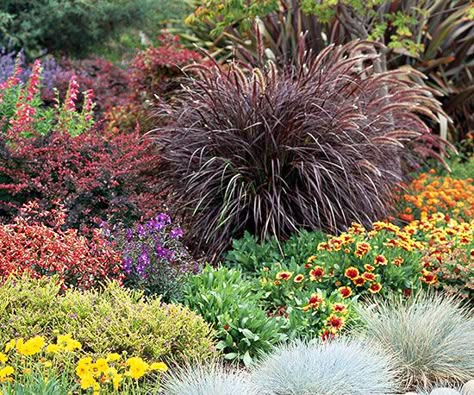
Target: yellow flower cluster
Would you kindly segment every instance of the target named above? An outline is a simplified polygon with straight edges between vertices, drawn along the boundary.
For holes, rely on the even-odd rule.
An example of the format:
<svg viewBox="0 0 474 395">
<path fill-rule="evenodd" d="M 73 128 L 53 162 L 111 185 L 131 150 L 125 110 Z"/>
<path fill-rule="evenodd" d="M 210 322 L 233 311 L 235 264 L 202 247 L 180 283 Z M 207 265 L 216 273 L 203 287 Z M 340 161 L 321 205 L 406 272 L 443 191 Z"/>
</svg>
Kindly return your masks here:
<svg viewBox="0 0 474 395">
<path fill-rule="evenodd" d="M 80 385 L 82 389 L 93 389 L 95 395 L 100 393 L 101 384 L 111 384 L 116 392 L 118 390 L 123 380 L 127 377 L 138 380 L 148 373 L 153 371 L 160 372 L 164 372 L 168 370 L 167 364 L 160 362 L 156 362 L 149 364 L 139 357 L 132 357 L 121 363 L 116 363 L 121 360 L 121 356 L 116 353 L 111 353 L 105 358 L 99 358 L 94 361 L 91 357 L 85 357 L 79 360 L 76 367 L 76 373 L 80 380 Z"/>
<path fill-rule="evenodd" d="M 26 340 L 22 338 L 9 340 L 5 345 L 4 352 L 0 352 L 0 383 L 12 380 L 15 373 L 15 380 L 20 382 L 25 375 L 30 375 L 33 369 L 40 372 L 47 381 L 51 369 L 56 374 L 70 374 L 74 377 L 73 369 L 75 365 L 75 373 L 79 379 L 79 384 L 82 390 L 92 389 L 95 395 L 101 392 L 101 385 L 110 385 L 115 393 L 127 379 L 137 380 L 151 372 L 164 372 L 168 370 L 167 364 L 160 362 L 147 363 L 141 357 L 131 357 L 124 361 L 119 353 L 110 353 L 104 358 L 98 358 L 94 361 L 91 356 L 84 356 L 75 364 L 79 352 L 82 348 L 82 344 L 76 340 L 69 334 L 59 334 L 56 341 L 48 344 L 42 336 L 36 336 Z M 66 357 L 58 359 L 58 355 Z M 77 382 L 77 378 L 71 380 Z M 49 361 L 46 356 L 50 357 Z M 123 389 L 127 392 L 127 388 Z"/>
</svg>

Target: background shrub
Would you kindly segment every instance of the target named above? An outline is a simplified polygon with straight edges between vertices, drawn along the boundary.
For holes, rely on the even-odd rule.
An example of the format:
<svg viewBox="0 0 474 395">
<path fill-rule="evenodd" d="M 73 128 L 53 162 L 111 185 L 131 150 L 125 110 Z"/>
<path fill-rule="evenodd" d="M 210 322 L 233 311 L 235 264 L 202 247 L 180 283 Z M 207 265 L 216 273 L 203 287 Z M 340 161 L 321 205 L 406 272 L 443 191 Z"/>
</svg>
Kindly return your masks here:
<svg viewBox="0 0 474 395">
<path fill-rule="evenodd" d="M 232 237 L 240 237 L 246 229 L 263 240 L 269 236 L 285 237 L 300 229 L 340 230 L 355 220 L 366 224 L 386 215 L 391 201 L 391 189 L 402 177 L 401 161 L 415 152 L 427 153 L 431 134 L 417 113 L 433 114 L 441 110 L 429 91 L 408 80 L 405 72 L 371 74 L 368 68 L 357 69 L 359 64 L 370 65 L 374 58 L 367 43 L 352 43 L 344 47 L 330 48 L 316 58 L 300 59 L 300 67 L 277 74 L 273 66 L 248 73 L 237 66 L 201 68 L 202 78 L 190 80 L 186 90 L 173 107 L 164 109 L 163 114 L 174 121 L 168 127 L 158 128 L 155 135 L 163 156 L 162 176 L 164 185 L 172 187 L 177 193 L 176 207 L 192 218 L 191 235 L 199 245 L 212 253 L 220 253 L 228 246 Z M 365 54 L 355 57 L 357 50 Z"/>
<path fill-rule="evenodd" d="M 0 9 L 2 17 L 0 28 L 0 43 L 4 45 L 9 44 L 11 49 L 19 49 L 24 48 L 29 57 L 36 57 L 45 51 L 78 56 L 83 56 L 129 26 L 140 26 L 154 2 L 147 0 L 132 2 L 120 0 L 81 1 L 75 0 L 66 2 L 59 0 L 30 0 L 26 2 L 19 3 L 15 1 L 4 0 Z"/>
<path fill-rule="evenodd" d="M 155 101 L 155 95 L 163 99 L 169 99 L 172 94 L 180 87 L 180 80 L 183 75 L 181 68 L 195 62 L 199 62 L 202 58 L 198 52 L 184 48 L 179 41 L 179 37 L 166 34 L 159 36 L 157 45 L 151 45 L 147 48 L 137 53 L 132 62 L 132 70 L 131 79 L 134 90 L 141 101 Z"/>
<path fill-rule="evenodd" d="M 184 279 L 188 274 L 199 271 L 199 265 L 192 258 L 180 240 L 183 235 L 183 231 L 178 225 L 174 225 L 168 215 L 162 213 L 154 217 L 145 223 L 136 225 L 132 228 L 120 229 L 111 229 L 105 228 L 105 233 L 111 233 L 110 238 L 113 242 L 115 247 L 121 251 L 122 257 L 122 266 L 124 273 L 124 285 L 130 288 L 143 290 L 146 295 L 154 294 L 161 296 L 162 300 L 178 299 L 180 294 Z"/>
<path fill-rule="evenodd" d="M 474 321 L 471 307 L 463 306 L 457 298 L 438 295 L 421 293 L 409 300 L 404 300 L 394 297 L 387 301 L 378 301 L 358 310 L 363 326 L 361 330 L 363 334 L 376 342 L 385 350 L 387 354 L 392 355 L 397 366 L 400 371 L 400 378 L 407 389 L 415 389 L 416 386 L 428 388 L 440 383 L 450 382 L 461 384 L 469 380 L 474 375 L 474 362 L 473 349 L 465 346 L 474 342 Z"/>
<path fill-rule="evenodd" d="M 129 355 L 140 356 L 146 359 L 181 362 L 188 359 L 196 359 L 203 360 L 215 354 L 213 340 L 213 333 L 201 318 L 187 309 L 177 305 L 161 303 L 159 299 L 151 298 L 144 299 L 140 292 L 123 289 L 115 283 L 111 283 L 101 292 L 92 290 L 84 292 L 69 290 L 60 296 L 60 287 L 55 279 L 35 280 L 24 278 L 20 280 L 10 278 L 0 288 L 1 301 L 0 306 L 1 319 L 4 324 L 0 328 L 0 335 L 3 340 L 18 337 L 28 338 L 39 334 L 51 341 L 58 333 L 72 333 L 75 339 L 82 343 L 85 352 L 102 356 L 113 351 L 119 353 L 125 352 Z"/>
<path fill-rule="evenodd" d="M 3 132 L 0 136 L 0 214 L 8 220 L 17 215 L 19 206 L 36 199 L 44 209 L 49 210 L 59 201 L 63 202 L 67 215 L 66 226 L 76 228 L 96 226 L 103 219 L 120 220 L 124 222 L 136 220 L 153 214 L 159 209 L 157 184 L 153 173 L 158 159 L 150 142 L 141 139 L 138 128 L 134 133 L 105 134 L 94 122 L 92 111 L 94 107 L 91 91 L 86 96 L 81 110 L 77 110 L 79 87 L 76 77 L 72 77 L 64 100 L 55 107 L 45 108 L 40 97 L 41 64 L 36 62 L 27 84 L 23 85 L 18 77 L 19 69 L 3 83 L 4 88 L 0 102 L 0 115 L 3 119 L 2 126 Z"/>
<path fill-rule="evenodd" d="M 437 2 L 424 2 L 414 7 L 413 0 L 361 2 L 357 0 L 340 2 L 329 0 L 278 0 L 266 2 L 257 1 L 195 0 L 195 12 L 186 19 L 188 25 L 200 45 L 208 47 L 213 54 L 224 57 L 232 55 L 252 64 L 261 63 L 263 53 L 281 65 L 295 62 L 301 49 L 302 35 L 307 46 L 317 55 L 330 44 L 344 44 L 353 39 L 374 40 L 387 46 L 382 55 L 381 69 L 394 70 L 400 67 L 412 67 L 428 75 L 428 79 L 424 83 L 443 92 L 442 102 L 445 110 L 455 122 L 447 126 L 453 141 L 460 141 L 468 136 L 474 125 L 473 111 L 474 99 L 472 87 L 472 73 L 474 65 L 469 61 L 473 54 L 474 34 L 474 16 L 470 0 L 449 0 Z M 253 31 L 256 24 L 260 33 Z M 261 45 L 265 51 L 259 51 Z"/>
<path fill-rule="evenodd" d="M 91 239 L 87 239 L 78 235 L 76 230 L 61 231 L 60 227 L 63 223 L 63 216 L 55 214 L 57 226 L 53 227 L 19 218 L 14 223 L 6 225 L 0 225 L 0 276 L 4 279 L 10 275 L 21 275 L 26 272 L 33 277 L 40 277 L 57 275 L 62 283 L 62 288 L 68 288 L 87 289 L 98 286 L 108 279 L 122 280 L 120 255 L 113 249 L 99 231 L 94 232 Z M 49 213 L 41 212 L 42 217 Z"/>
<path fill-rule="evenodd" d="M 379 395 L 391 393 L 396 389 L 394 370 L 389 357 L 385 356 L 383 352 L 369 344 L 354 340 L 348 340 L 343 338 L 331 342 L 310 344 L 302 342 L 297 342 L 277 348 L 271 353 L 264 357 L 253 369 L 253 380 L 262 393 L 276 395 L 305 394 L 323 394 L 332 395 L 349 394 L 359 395 L 368 394 Z"/>
</svg>

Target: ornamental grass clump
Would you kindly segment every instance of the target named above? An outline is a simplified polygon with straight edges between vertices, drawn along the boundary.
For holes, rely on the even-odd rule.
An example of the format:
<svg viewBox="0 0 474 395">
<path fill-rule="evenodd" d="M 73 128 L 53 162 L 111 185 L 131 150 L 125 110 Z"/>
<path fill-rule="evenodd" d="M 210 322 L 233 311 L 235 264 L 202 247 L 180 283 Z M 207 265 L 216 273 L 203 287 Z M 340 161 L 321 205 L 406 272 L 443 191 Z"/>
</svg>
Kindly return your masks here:
<svg viewBox="0 0 474 395">
<path fill-rule="evenodd" d="M 394 393 L 396 388 L 394 379 L 395 375 L 391 359 L 369 343 L 342 338 L 336 340 L 322 343 L 318 342 L 312 344 L 299 341 L 278 348 L 272 353 L 266 356 L 253 370 L 253 380 L 262 394 L 275 395 L 309 394 L 314 395 L 341 395 L 345 394 L 360 395 L 373 395 Z"/>
<path fill-rule="evenodd" d="M 241 236 L 247 230 L 263 239 L 269 236 L 285 237 L 301 228 L 320 229 L 335 232 L 355 221 L 367 224 L 386 215 L 391 202 L 391 190 L 402 177 L 402 161 L 416 153 L 426 154 L 435 140 L 420 114 L 427 119 L 442 111 L 431 90 L 417 85 L 412 78 L 413 71 L 402 70 L 375 74 L 372 67 L 379 60 L 371 44 L 357 41 L 344 46 L 328 47 L 316 57 L 303 50 L 298 65 L 280 72 L 271 63 L 265 68 L 250 70 L 236 64 L 207 66 L 201 65 L 187 66 L 199 75 L 192 78 L 182 94 L 171 107 L 163 107 L 161 113 L 170 122 L 153 133 L 161 150 L 163 186 L 172 187 L 176 194 L 176 207 L 192 217 L 191 236 L 209 252 L 221 252 L 228 246 L 232 238 Z"/>
<path fill-rule="evenodd" d="M 208 395 L 212 394 L 227 395 L 255 395 L 259 394 L 254 386 L 250 381 L 248 375 L 239 370 L 233 370 L 226 368 L 219 364 L 211 364 L 207 365 L 201 365 L 193 366 L 189 365 L 171 372 L 165 379 L 163 390 L 168 395 Z"/>
<path fill-rule="evenodd" d="M 394 298 L 383 301 L 378 299 L 376 304 L 359 309 L 360 316 L 363 327 L 359 331 L 374 340 L 385 350 L 387 354 L 392 355 L 401 374 L 400 378 L 406 389 L 423 388 L 431 388 L 439 383 L 443 385 L 449 382 L 453 384 L 461 384 L 471 379 L 474 375 L 474 321 L 472 308 L 464 307 L 458 299 L 442 295 L 428 294 L 419 294 L 411 299 Z"/>
</svg>

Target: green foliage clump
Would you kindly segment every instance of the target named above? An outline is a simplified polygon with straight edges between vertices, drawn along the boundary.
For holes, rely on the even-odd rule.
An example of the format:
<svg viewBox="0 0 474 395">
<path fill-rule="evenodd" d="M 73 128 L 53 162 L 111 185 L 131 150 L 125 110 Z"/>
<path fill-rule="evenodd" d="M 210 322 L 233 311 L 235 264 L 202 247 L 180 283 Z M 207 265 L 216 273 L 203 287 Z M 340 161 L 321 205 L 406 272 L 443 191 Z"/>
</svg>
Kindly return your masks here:
<svg viewBox="0 0 474 395">
<path fill-rule="evenodd" d="M 215 354 L 212 337 L 213 333 L 203 319 L 182 306 L 171 304 L 162 304 L 160 300 L 155 298 L 144 298 L 142 293 L 121 288 L 115 283 L 110 283 L 102 292 L 96 291 L 81 292 L 69 289 L 60 295 L 60 286 L 53 280 L 35 280 L 24 278 L 17 280 L 10 278 L 0 288 L 0 319 L 3 324 L 0 327 L 0 339 L 8 339 L 20 337 L 28 338 L 40 334 L 50 341 L 59 333 L 71 333 L 75 339 L 82 343 L 84 351 L 90 354 L 103 355 L 111 351 L 151 359 L 173 360 L 180 361 L 187 359 L 205 359 Z"/>
<path fill-rule="evenodd" d="M 83 56 L 88 54 L 91 50 L 115 36 L 126 28 L 132 26 L 140 26 L 146 18 L 153 5 L 153 0 L 128 1 L 124 0 L 30 0 L 26 1 L 4 0 L 0 8 L 0 46 L 8 46 L 12 49 L 18 50 L 23 48 L 29 57 L 35 57 L 39 55 L 45 50 L 50 53 L 58 53 L 76 56 Z"/>
<path fill-rule="evenodd" d="M 233 269 L 222 268 L 217 270 L 208 265 L 201 274 L 191 277 L 184 289 L 184 303 L 197 312 L 216 329 L 219 341 L 217 348 L 224 351 L 226 360 L 241 360 L 246 364 L 250 364 L 259 351 L 269 351 L 272 346 L 286 339 L 282 329 L 281 319 L 277 317 L 269 317 L 260 305 L 264 293 L 255 291 L 255 286 L 254 282 L 244 279 L 241 271 Z"/>
<path fill-rule="evenodd" d="M 278 262 L 299 263 L 305 262 L 308 257 L 311 256 L 319 243 L 326 239 L 324 232 L 310 232 L 303 230 L 293 235 L 289 239 L 283 242 L 279 242 L 275 237 L 271 238 L 262 243 L 254 236 L 247 231 L 242 238 L 233 240 L 232 245 L 232 249 L 225 255 L 225 264 L 232 267 L 237 266 L 250 273 L 257 272 L 265 266 Z"/>
<path fill-rule="evenodd" d="M 350 303 L 344 304 L 338 292 L 330 294 L 319 288 L 317 283 L 311 283 L 311 287 L 303 287 L 296 277 L 286 280 L 282 279 L 271 283 L 263 276 L 259 278 L 247 278 L 240 270 L 224 268 L 214 269 L 208 265 L 201 274 L 190 278 L 185 286 L 184 303 L 203 316 L 206 321 L 213 325 L 216 330 L 219 341 L 217 348 L 223 351 L 227 360 L 242 360 L 247 366 L 262 352 L 268 351 L 276 344 L 289 339 L 300 338 L 311 339 L 315 337 L 331 338 L 343 330 L 347 321 L 352 318 Z"/>
</svg>

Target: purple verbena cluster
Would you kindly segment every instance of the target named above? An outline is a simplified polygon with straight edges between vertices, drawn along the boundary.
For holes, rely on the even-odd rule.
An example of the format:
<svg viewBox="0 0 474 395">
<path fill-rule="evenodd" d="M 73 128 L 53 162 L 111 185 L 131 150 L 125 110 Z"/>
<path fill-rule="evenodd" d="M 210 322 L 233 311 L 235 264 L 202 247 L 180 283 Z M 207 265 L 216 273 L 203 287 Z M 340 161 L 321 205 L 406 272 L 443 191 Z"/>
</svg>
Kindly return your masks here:
<svg viewBox="0 0 474 395">
<path fill-rule="evenodd" d="M 105 226 L 102 232 L 108 234 L 122 253 L 123 259 L 122 267 L 126 278 L 124 282 L 128 287 L 144 289 L 146 293 L 162 295 L 166 300 L 175 293 L 178 284 L 186 274 L 198 271 L 198 265 L 192 258 L 182 243 L 183 231 L 179 226 L 173 224 L 169 215 L 161 213 L 144 223 L 138 224 L 131 228 L 111 230 Z"/>
</svg>

